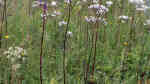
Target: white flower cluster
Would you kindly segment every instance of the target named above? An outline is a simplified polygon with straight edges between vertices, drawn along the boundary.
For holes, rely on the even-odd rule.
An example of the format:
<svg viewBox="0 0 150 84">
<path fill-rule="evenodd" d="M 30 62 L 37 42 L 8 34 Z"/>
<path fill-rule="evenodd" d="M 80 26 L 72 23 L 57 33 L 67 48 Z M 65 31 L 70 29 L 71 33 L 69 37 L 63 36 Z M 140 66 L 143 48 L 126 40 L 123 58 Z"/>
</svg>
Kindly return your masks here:
<svg viewBox="0 0 150 84">
<path fill-rule="evenodd" d="M 103 5 L 95 4 L 90 5 L 88 8 L 92 8 L 97 10 L 96 13 L 98 15 L 104 15 L 107 11 L 108 13 L 109 9 Z"/>
<path fill-rule="evenodd" d="M 12 63 L 16 61 L 18 59 L 23 59 L 24 60 L 25 59 L 24 55 L 28 55 L 27 54 L 26 50 L 20 47 L 11 47 L 6 51 L 4 52 L 4 56 L 5 54 L 9 60 L 10 59 Z"/>
<path fill-rule="evenodd" d="M 106 5 L 108 6 L 101 5 L 97 2 L 99 2 L 99 0 L 93 0 L 92 2 L 94 3 L 88 6 L 89 9 L 93 9 L 95 14 L 96 14 L 96 18 L 95 16 L 91 16 L 87 17 L 87 15 L 85 18 L 86 22 L 96 23 L 97 22 L 103 22 L 106 26 L 107 22 L 105 21 L 106 20 L 101 17 L 106 14 L 109 10 L 107 7 L 109 7 L 114 3 L 111 1 L 106 1 Z"/>
<path fill-rule="evenodd" d="M 96 23 L 97 21 L 102 22 L 106 25 L 107 23 L 105 20 L 105 19 L 99 17 L 99 18 L 92 16 L 87 17 L 86 15 L 85 19 L 86 21 L 92 23 Z"/>
<path fill-rule="evenodd" d="M 85 19 L 87 22 L 91 22 L 96 23 L 96 21 L 100 20 L 99 19 L 93 16 L 89 16 L 88 18 L 86 15 Z"/>
</svg>

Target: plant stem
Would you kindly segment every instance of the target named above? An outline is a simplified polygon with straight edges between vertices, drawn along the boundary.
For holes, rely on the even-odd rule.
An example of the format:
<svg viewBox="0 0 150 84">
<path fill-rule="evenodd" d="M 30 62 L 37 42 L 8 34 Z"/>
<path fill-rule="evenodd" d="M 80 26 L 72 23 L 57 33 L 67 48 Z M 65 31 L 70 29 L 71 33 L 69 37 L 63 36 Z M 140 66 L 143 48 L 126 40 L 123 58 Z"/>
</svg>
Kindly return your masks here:
<svg viewBox="0 0 150 84">
<path fill-rule="evenodd" d="M 46 13 L 46 7 L 45 9 L 46 4 L 45 2 L 43 9 L 43 19 L 42 32 L 41 43 L 41 47 L 40 51 L 41 49 L 40 54 L 40 78 L 41 84 L 42 84 L 42 79 L 43 81 L 42 77 L 43 79 L 42 74 L 42 61 L 43 53 L 43 49 L 44 37 L 46 24 L 46 15 L 45 17 Z"/>
<path fill-rule="evenodd" d="M 94 32 L 92 35 L 92 46 L 90 52 L 90 54 L 88 58 L 88 62 L 86 68 L 85 80 L 85 84 L 87 84 L 88 74 L 90 66 L 91 59 L 93 48 L 94 47 L 93 44 L 94 36 Z"/>
<path fill-rule="evenodd" d="M 96 26 L 95 30 L 94 33 L 95 31 L 95 36 L 94 49 L 94 55 L 92 68 L 92 77 L 94 77 L 95 66 L 96 62 L 96 56 L 97 46 L 98 34 L 97 27 L 98 29 L 98 22 L 96 22 L 95 26 Z"/>
<path fill-rule="evenodd" d="M 7 0 L 4 0 L 4 5 L 5 17 L 5 29 L 6 37 L 8 35 L 7 22 Z M 6 49 L 7 47 L 8 39 L 6 39 Z"/>
<path fill-rule="evenodd" d="M 71 0 L 69 0 L 70 3 L 68 5 L 68 17 L 66 29 L 64 33 L 64 41 L 63 42 L 64 46 L 63 49 L 64 47 L 63 58 L 63 74 L 64 80 L 64 84 L 66 84 L 66 70 L 65 66 L 66 56 L 66 46 L 67 36 L 67 32 L 69 28 L 70 19 L 71 15 Z"/>
<path fill-rule="evenodd" d="M 5 1 L 4 4 L 2 12 L 2 18 L 1 23 L 0 36 L 0 48 L 2 48 L 2 42 L 3 30 L 3 26 L 5 18 L 6 13 L 5 15 L 6 11 L 6 8 L 5 10 L 6 6 L 5 7 L 6 3 Z"/>
</svg>

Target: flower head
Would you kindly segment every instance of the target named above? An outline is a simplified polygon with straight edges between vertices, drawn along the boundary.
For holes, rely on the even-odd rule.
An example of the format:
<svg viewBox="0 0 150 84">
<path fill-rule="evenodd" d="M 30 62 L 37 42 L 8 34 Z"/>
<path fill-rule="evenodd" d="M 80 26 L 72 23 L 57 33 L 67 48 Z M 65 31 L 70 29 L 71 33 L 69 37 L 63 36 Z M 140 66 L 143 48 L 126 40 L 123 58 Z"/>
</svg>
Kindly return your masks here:
<svg viewBox="0 0 150 84">
<path fill-rule="evenodd" d="M 5 39 L 8 39 L 9 37 L 9 35 L 7 35 L 6 34 Z"/>
<path fill-rule="evenodd" d="M 64 0 L 64 2 L 70 4 L 72 0 Z"/>
<path fill-rule="evenodd" d="M 47 3 L 45 1 L 43 8 L 45 10 L 47 10 Z"/>
<path fill-rule="evenodd" d="M 58 26 L 66 25 L 68 23 L 64 21 L 60 21 L 58 24 L 60 25 Z"/>
<path fill-rule="evenodd" d="M 73 36 L 73 33 L 71 31 L 67 31 L 67 35 L 69 36 Z"/>
<path fill-rule="evenodd" d="M 124 46 L 128 46 L 128 42 L 124 42 L 123 44 Z"/>
<path fill-rule="evenodd" d="M 61 15 L 61 12 L 60 11 L 56 11 L 56 10 L 50 15 L 54 17 L 55 16 Z"/>
<path fill-rule="evenodd" d="M 20 47 L 16 46 L 17 47 L 9 47 L 8 50 L 3 53 L 3 54 L 7 56 L 8 60 L 9 58 L 11 62 L 14 63 L 16 60 L 21 59 L 22 59 L 22 56 L 27 55 L 27 54 L 26 50 Z"/>
<path fill-rule="evenodd" d="M 111 1 L 106 1 L 107 8 L 108 7 L 109 7 L 114 3 Z"/>
<path fill-rule="evenodd" d="M 123 16 L 119 16 L 119 20 L 120 19 L 122 23 L 126 23 L 124 22 L 126 21 L 130 18 L 128 16 L 122 15 Z"/>
<path fill-rule="evenodd" d="M 142 6 L 137 6 L 136 9 L 138 11 L 147 11 L 147 10 L 149 7 L 145 5 L 140 5 Z"/>
<path fill-rule="evenodd" d="M 88 8 L 92 8 L 97 10 L 96 13 L 98 15 L 102 15 L 109 11 L 109 9 L 103 5 L 95 4 L 90 5 Z"/>
<path fill-rule="evenodd" d="M 109 11 L 110 10 L 103 5 L 100 5 L 100 7 L 97 11 L 96 14 L 98 15 L 102 15 Z"/>
<path fill-rule="evenodd" d="M 51 6 L 57 6 L 57 2 L 56 1 L 52 1 L 51 4 Z"/>
<path fill-rule="evenodd" d="M 100 0 L 94 0 L 91 2 L 96 3 L 100 2 L 98 1 Z"/>
<path fill-rule="evenodd" d="M 128 20 L 129 17 L 124 15 L 120 16 L 119 17 L 119 18 L 124 20 Z"/>
<path fill-rule="evenodd" d="M 106 25 L 107 23 L 105 20 L 105 19 L 99 17 L 98 19 L 98 17 L 90 16 L 89 17 L 85 16 L 85 21 L 91 23 L 96 23 L 97 21 L 101 22 Z"/>
<path fill-rule="evenodd" d="M 41 5 L 44 5 L 44 2 L 40 1 L 33 1 L 32 4 L 33 9 L 35 7 L 37 7 Z"/>
</svg>

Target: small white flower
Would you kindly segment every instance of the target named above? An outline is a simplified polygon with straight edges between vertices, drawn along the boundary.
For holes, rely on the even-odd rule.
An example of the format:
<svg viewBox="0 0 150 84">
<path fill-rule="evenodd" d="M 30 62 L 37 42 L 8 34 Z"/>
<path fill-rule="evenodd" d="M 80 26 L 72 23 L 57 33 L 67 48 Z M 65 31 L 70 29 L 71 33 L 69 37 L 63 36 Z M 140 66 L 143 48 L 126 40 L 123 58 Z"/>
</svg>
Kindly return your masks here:
<svg viewBox="0 0 150 84">
<path fill-rule="evenodd" d="M 150 8 L 150 7 L 149 7 L 145 5 L 139 5 L 141 6 L 137 6 L 136 9 L 138 11 L 145 11 Z"/>
<path fill-rule="evenodd" d="M 45 18 L 46 20 L 49 15 L 49 13 L 43 14 L 42 12 L 41 17 L 43 18 L 44 16 L 44 20 Z"/>
<path fill-rule="evenodd" d="M 76 5 L 80 5 L 80 3 L 82 2 L 78 1 L 77 0 Z"/>
<path fill-rule="evenodd" d="M 146 16 L 150 16 L 150 7 L 148 6 L 144 8 L 144 13 Z"/>
<path fill-rule="evenodd" d="M 89 6 L 88 7 L 88 8 L 92 8 L 99 9 L 100 7 L 100 5 L 98 4 L 93 4 Z"/>
<path fill-rule="evenodd" d="M 90 22 L 91 21 L 86 15 L 85 17 L 85 21 Z"/>
<path fill-rule="evenodd" d="M 19 60 L 21 57 L 21 55 L 18 55 Z"/>
<path fill-rule="evenodd" d="M 149 24 L 150 24 L 150 20 L 146 20 L 146 23 Z"/>
<path fill-rule="evenodd" d="M 51 4 L 51 6 L 57 6 L 57 2 L 56 1 L 52 1 Z"/>
<path fill-rule="evenodd" d="M 144 1 L 142 0 L 129 0 L 129 2 L 136 5 L 140 5 L 144 4 Z"/>
<path fill-rule="evenodd" d="M 16 59 L 13 57 L 11 57 L 10 61 L 11 59 L 11 63 L 14 63 Z"/>
<path fill-rule="evenodd" d="M 126 16 L 122 15 L 124 16 L 119 16 L 119 19 L 126 20 L 130 19 L 128 18 L 130 17 Z"/>
<path fill-rule="evenodd" d="M 40 6 L 41 3 L 41 5 L 45 4 L 45 2 L 33 1 L 32 4 L 33 9 L 35 7 L 36 7 Z"/>
<path fill-rule="evenodd" d="M 67 34 L 69 36 L 73 36 L 73 33 L 70 31 L 68 31 Z"/>
<path fill-rule="evenodd" d="M 38 7 L 40 5 L 38 4 L 32 4 L 33 9 L 34 7 Z"/>
<path fill-rule="evenodd" d="M 41 17 L 45 17 L 49 16 L 49 13 L 45 14 L 41 14 Z"/>
<path fill-rule="evenodd" d="M 11 55 L 7 55 L 7 58 L 10 59 Z"/>
<path fill-rule="evenodd" d="M 70 4 L 72 0 L 64 0 L 64 2 Z"/>
<path fill-rule="evenodd" d="M 59 11 L 55 11 L 50 15 L 52 16 L 56 16 L 61 15 L 61 12 Z"/>
<path fill-rule="evenodd" d="M 108 23 L 104 18 L 99 18 L 99 21 L 103 23 L 105 25 L 109 24 Z"/>
<path fill-rule="evenodd" d="M 88 16 L 90 17 L 85 16 L 85 20 L 88 22 L 90 22 L 95 23 L 97 20 L 97 18 L 93 16 Z"/>
<path fill-rule="evenodd" d="M 32 3 L 32 7 L 36 7 L 39 6 L 40 2 L 38 1 L 33 1 Z"/>
<path fill-rule="evenodd" d="M 87 0 L 82 0 L 83 2 L 87 2 Z"/>
<path fill-rule="evenodd" d="M 13 50 L 13 47 L 10 47 L 9 50 Z"/>
<path fill-rule="evenodd" d="M 58 24 L 60 25 L 58 26 L 66 25 L 68 23 L 64 21 L 60 21 Z"/>
<path fill-rule="evenodd" d="M 150 25 L 150 19 L 146 20 L 147 21 L 143 24 L 146 25 Z"/>
<path fill-rule="evenodd" d="M 107 8 L 108 7 L 109 7 L 114 3 L 111 1 L 106 1 Z"/>
<path fill-rule="evenodd" d="M 24 61 L 27 59 L 24 57 L 21 59 Z"/>
<path fill-rule="evenodd" d="M 100 2 L 98 1 L 100 0 L 94 0 L 91 2 L 96 3 Z"/>
<path fill-rule="evenodd" d="M 123 16 L 119 16 L 119 20 L 120 19 L 122 23 L 126 23 L 124 22 L 126 21 L 130 18 L 128 16 L 122 15 Z"/>
</svg>

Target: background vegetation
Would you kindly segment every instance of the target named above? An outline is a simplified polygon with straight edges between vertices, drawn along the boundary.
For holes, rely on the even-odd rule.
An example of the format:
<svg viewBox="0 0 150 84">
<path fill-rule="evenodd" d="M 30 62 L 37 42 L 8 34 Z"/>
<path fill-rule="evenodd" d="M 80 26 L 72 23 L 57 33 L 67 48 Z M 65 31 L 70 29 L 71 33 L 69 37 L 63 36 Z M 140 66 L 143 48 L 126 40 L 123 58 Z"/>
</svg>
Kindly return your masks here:
<svg viewBox="0 0 150 84">
<path fill-rule="evenodd" d="M 0 66 L 0 84 L 40 84 L 40 61 L 41 45 L 43 46 L 42 63 L 42 72 L 43 84 L 63 84 L 64 78 L 64 73 L 66 74 L 65 79 L 67 84 L 85 84 L 86 77 L 88 81 L 88 84 L 92 84 L 91 81 L 94 81 L 94 84 L 150 84 L 149 82 L 150 72 L 150 49 L 149 45 L 150 41 L 149 26 L 149 15 L 148 11 L 142 10 L 138 11 L 135 5 L 131 3 L 127 0 L 110 0 L 114 3 L 109 7 L 108 6 L 109 11 L 100 16 L 96 16 L 95 9 L 91 9 L 87 8 L 93 3 L 89 0 L 74 0 L 70 3 L 67 3 L 62 0 L 56 0 L 57 4 L 56 6 L 52 0 L 47 0 L 46 19 L 42 18 L 40 14 L 43 14 L 43 5 L 35 4 L 35 0 L 6 0 L 6 4 L 4 4 L 5 0 L 0 0 L 1 4 L 0 5 Z M 91 16 L 102 17 L 105 21 L 87 22 L 86 18 Z M 44 22 L 43 20 L 45 20 L 44 42 L 45 43 L 41 44 L 42 30 Z M 108 5 L 105 3 L 109 0 L 99 0 L 98 4 Z M 122 18 L 119 16 L 129 16 L 126 18 Z M 66 45 L 64 49 L 64 44 Z"/>
</svg>

